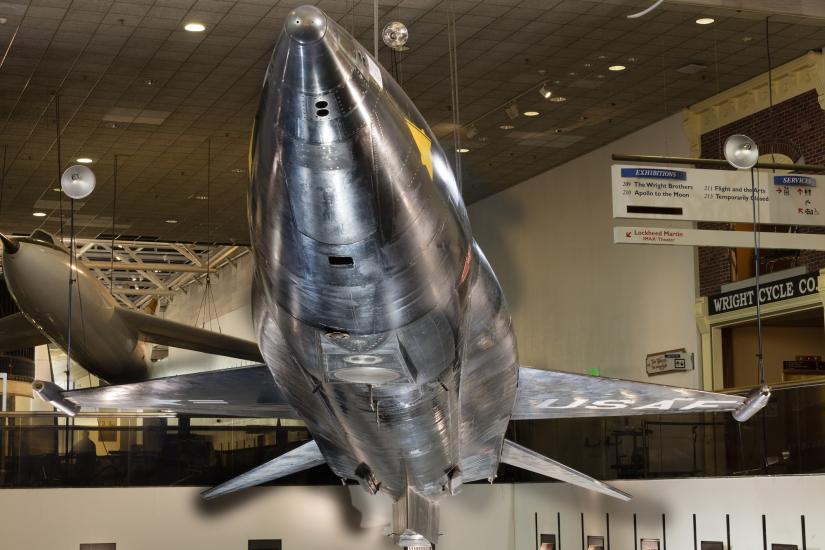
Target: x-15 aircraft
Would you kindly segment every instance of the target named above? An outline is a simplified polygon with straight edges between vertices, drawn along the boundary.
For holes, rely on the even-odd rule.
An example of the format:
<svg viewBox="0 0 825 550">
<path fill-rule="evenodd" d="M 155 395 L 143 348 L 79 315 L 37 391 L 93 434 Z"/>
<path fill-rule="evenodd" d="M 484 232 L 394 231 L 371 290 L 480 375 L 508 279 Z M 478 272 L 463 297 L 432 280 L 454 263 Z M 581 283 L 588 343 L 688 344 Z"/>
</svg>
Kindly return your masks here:
<svg viewBox="0 0 825 550">
<path fill-rule="evenodd" d="M 464 482 L 494 478 L 502 462 L 619 498 L 629 498 L 623 492 L 505 439 L 509 420 L 708 411 L 738 411 L 738 419 L 752 413 L 763 401 L 701 391 L 520 367 L 508 308 L 492 269 L 472 236 L 466 210 L 445 154 L 424 119 L 397 83 L 353 37 L 316 7 L 304 6 L 290 12 L 267 69 L 251 141 L 249 215 L 255 265 L 252 299 L 257 339 L 266 365 L 180 376 L 67 392 L 43 382 L 35 382 L 42 396 L 67 409 L 89 406 L 158 408 L 183 413 L 202 412 L 204 402 L 226 414 L 292 417 L 304 420 L 314 440 L 203 494 L 207 499 L 326 463 L 340 479 L 358 481 L 370 493 L 382 492 L 395 500 L 393 533 L 400 546 L 426 546 L 438 540 L 438 502 L 442 496 L 458 492 Z"/>
</svg>

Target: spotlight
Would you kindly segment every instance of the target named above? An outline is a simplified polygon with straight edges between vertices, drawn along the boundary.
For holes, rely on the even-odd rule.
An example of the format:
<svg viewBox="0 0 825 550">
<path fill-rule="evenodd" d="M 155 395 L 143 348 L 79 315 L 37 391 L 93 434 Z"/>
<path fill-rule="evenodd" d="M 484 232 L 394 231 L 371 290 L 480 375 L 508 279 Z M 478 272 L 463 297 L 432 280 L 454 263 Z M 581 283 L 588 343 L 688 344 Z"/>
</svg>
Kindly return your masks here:
<svg viewBox="0 0 825 550">
<path fill-rule="evenodd" d="M 76 200 L 86 198 L 94 191 L 96 183 L 96 178 L 92 170 L 86 166 L 82 165 L 76 165 L 70 167 L 64 171 L 61 180 L 61 187 L 64 193 L 69 197 Z"/>
<path fill-rule="evenodd" d="M 466 153 L 470 152 L 470 149 L 466 148 L 460 148 L 456 150 L 458 151 L 456 152 L 461 153 Z"/>
<path fill-rule="evenodd" d="M 523 114 L 528 117 L 534 117 L 539 116 L 540 112 L 536 111 L 525 111 Z"/>
<path fill-rule="evenodd" d="M 547 88 L 546 84 L 544 84 L 540 87 L 539 92 L 545 99 L 549 99 L 553 96 L 553 92 L 549 89 Z"/>
<path fill-rule="evenodd" d="M 189 32 L 202 32 L 206 29 L 205 25 L 204 25 L 200 23 L 192 22 L 192 23 L 185 24 L 184 29 Z"/>
<path fill-rule="evenodd" d="M 90 164 L 94 161 L 91 158 L 83 157 L 79 158 L 77 158 L 76 161 L 77 162 L 81 164 Z"/>
<path fill-rule="evenodd" d="M 504 124 L 499 125 L 499 129 L 504 130 L 510 130 L 514 129 L 514 125 L 508 123 L 504 123 Z"/>
<path fill-rule="evenodd" d="M 382 36 L 385 45 L 395 50 L 400 51 L 407 48 L 404 47 L 408 40 L 409 34 L 407 27 L 401 22 L 396 21 L 387 24 L 383 29 Z"/>
<path fill-rule="evenodd" d="M 35 217 L 45 217 L 48 215 L 44 212 L 37 211 L 39 212 L 33 212 L 32 216 L 33 215 Z"/>
<path fill-rule="evenodd" d="M 626 68 L 626 66 L 616 64 L 618 65 L 612 65 L 608 67 L 609 70 L 615 72 L 624 71 Z"/>
<path fill-rule="evenodd" d="M 754 167 L 758 161 L 759 153 L 757 144 L 750 137 L 740 134 L 736 134 L 727 138 L 724 145 L 724 155 L 729 164 L 738 169 L 749 169 Z"/>
<path fill-rule="evenodd" d="M 510 119 L 516 119 L 519 115 L 519 109 L 516 103 L 514 102 L 505 108 L 505 112 Z"/>
<path fill-rule="evenodd" d="M 704 17 L 696 19 L 696 24 L 703 25 L 707 25 L 711 24 L 715 22 L 714 18 L 707 17 Z"/>
</svg>

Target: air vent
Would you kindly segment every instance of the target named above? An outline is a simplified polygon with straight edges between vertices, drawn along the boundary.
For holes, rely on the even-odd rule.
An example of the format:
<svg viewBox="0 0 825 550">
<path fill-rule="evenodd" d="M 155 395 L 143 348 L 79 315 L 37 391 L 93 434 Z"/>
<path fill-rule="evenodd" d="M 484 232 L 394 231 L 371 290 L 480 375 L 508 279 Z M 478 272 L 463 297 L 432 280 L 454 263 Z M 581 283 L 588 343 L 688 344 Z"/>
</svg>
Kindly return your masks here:
<svg viewBox="0 0 825 550">
<path fill-rule="evenodd" d="M 329 256 L 328 258 L 330 266 L 337 267 L 354 267 L 354 261 L 352 257 L 338 256 Z"/>
<path fill-rule="evenodd" d="M 677 72 L 690 75 L 696 74 L 706 70 L 707 66 L 702 64 L 690 63 L 679 68 L 675 71 Z"/>
</svg>

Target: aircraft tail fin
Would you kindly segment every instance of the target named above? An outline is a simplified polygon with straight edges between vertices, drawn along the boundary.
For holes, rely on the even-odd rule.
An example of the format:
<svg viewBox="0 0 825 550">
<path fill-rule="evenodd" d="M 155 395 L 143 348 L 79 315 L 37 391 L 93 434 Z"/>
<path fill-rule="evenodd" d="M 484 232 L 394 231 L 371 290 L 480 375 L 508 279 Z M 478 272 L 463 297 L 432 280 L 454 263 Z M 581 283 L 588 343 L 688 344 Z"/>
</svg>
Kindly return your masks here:
<svg viewBox="0 0 825 550">
<path fill-rule="evenodd" d="M 326 463 L 316 442 L 312 440 L 253 469 L 201 493 L 202 498 L 209 499 L 248 488 L 281 478 Z"/>
<path fill-rule="evenodd" d="M 437 543 L 439 534 L 439 505 L 437 501 L 427 498 L 408 487 L 403 495 L 393 505 L 393 533 L 396 544 L 405 548 L 428 548 Z"/>
<path fill-rule="evenodd" d="M 632 496 L 620 490 L 531 450 L 505 439 L 500 462 L 537 473 L 593 491 L 599 492 L 623 500 L 629 500 Z"/>
</svg>

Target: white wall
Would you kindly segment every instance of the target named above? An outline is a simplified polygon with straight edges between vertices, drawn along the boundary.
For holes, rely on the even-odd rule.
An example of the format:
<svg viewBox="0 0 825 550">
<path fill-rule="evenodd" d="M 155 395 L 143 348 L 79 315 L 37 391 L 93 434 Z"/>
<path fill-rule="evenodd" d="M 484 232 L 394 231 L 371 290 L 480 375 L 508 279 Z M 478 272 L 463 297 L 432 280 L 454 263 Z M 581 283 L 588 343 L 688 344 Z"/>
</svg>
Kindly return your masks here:
<svg viewBox="0 0 825 550">
<path fill-rule="evenodd" d="M 474 233 L 500 280 L 511 306 L 522 364 L 542 368 L 582 372 L 597 366 L 603 375 L 634 379 L 647 379 L 643 364 L 647 354 L 681 347 L 697 353 L 698 341 L 694 316 L 696 289 L 694 248 L 647 245 L 616 245 L 612 244 L 611 153 L 689 156 L 689 144 L 682 128 L 681 115 L 675 115 L 468 207 Z M 699 369 L 690 372 L 658 376 L 655 383 L 699 387 Z"/>
<path fill-rule="evenodd" d="M 251 340 L 255 340 L 251 309 L 252 255 L 247 253 L 232 264 L 227 265 L 212 277 L 212 288 L 211 297 L 207 295 L 207 302 L 204 303 L 205 285 L 190 285 L 186 293 L 179 293 L 168 306 L 163 315 L 167 319 L 188 324 L 196 324 L 200 327 Z M 153 376 L 161 376 L 240 366 L 251 362 L 232 358 L 216 356 L 183 349 L 169 347 L 169 357 L 154 364 Z M 204 304 L 209 303 L 208 309 Z"/>
<path fill-rule="evenodd" d="M 821 550 L 825 544 L 825 527 L 820 518 L 825 501 L 825 476 L 787 476 L 783 477 L 684 479 L 610 482 L 616 486 L 632 494 L 633 500 L 624 502 L 563 484 L 521 484 L 515 486 L 516 550 L 534 550 L 534 513 L 539 512 L 539 532 L 556 533 L 556 513 L 561 512 L 561 549 L 578 550 L 581 546 L 581 513 L 584 513 L 585 535 L 606 536 L 606 513 L 610 513 L 610 537 L 612 550 L 633 550 L 633 513 L 637 514 L 638 537 L 662 539 L 662 513 L 666 515 L 667 550 L 693 550 L 692 514 L 697 514 L 697 540 L 726 541 L 725 514 L 730 514 L 731 532 L 731 548 L 735 550 L 756 550 L 762 548 L 761 515 L 766 514 L 768 548 L 773 543 L 796 544 L 802 548 L 800 515 L 806 514 L 807 546 L 809 550 Z"/>
<path fill-rule="evenodd" d="M 19 550 L 76 550 L 81 542 L 116 542 L 118 550 L 243 550 L 248 538 L 281 538 L 286 550 L 316 550 L 324 547 L 339 550 L 388 550 L 394 547 L 383 534 L 390 521 L 391 505 L 383 496 L 370 497 L 356 487 L 268 487 L 255 489 L 204 506 L 198 499 L 199 488 L 147 488 L 0 490 L 0 548 Z M 617 486 L 635 496 L 627 503 L 561 484 L 469 485 L 460 495 L 442 500 L 440 550 L 534 550 L 534 513 L 539 512 L 539 532 L 556 533 L 556 512 L 562 515 L 561 549 L 578 550 L 581 546 L 580 512 L 585 514 L 585 535 L 605 535 L 605 512 L 610 512 L 611 550 L 633 550 L 632 514 L 637 513 L 638 537 L 661 538 L 661 513 L 666 513 L 667 550 L 693 550 L 692 514 L 697 513 L 698 540 L 725 540 L 725 513 L 731 514 L 731 537 L 733 550 L 761 550 L 761 514 L 767 514 L 768 541 L 801 545 L 799 514 L 807 514 L 807 543 L 810 550 L 822 550 L 825 526 L 819 519 L 825 503 L 825 476 L 738 478 L 615 482 Z M 49 528 L 38 528 L 38 521 Z"/>
</svg>

